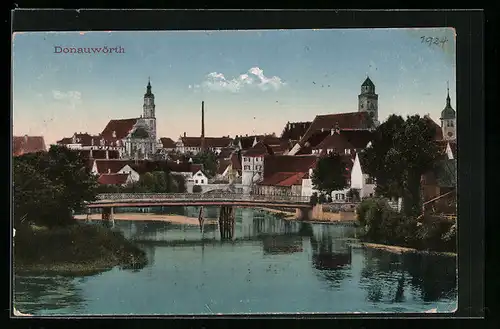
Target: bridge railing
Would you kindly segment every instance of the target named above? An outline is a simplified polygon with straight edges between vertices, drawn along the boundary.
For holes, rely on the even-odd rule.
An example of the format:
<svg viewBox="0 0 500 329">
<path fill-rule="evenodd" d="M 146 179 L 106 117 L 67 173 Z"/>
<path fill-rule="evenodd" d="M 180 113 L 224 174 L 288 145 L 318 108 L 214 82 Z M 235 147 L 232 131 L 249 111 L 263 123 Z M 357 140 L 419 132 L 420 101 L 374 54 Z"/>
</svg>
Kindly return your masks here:
<svg viewBox="0 0 500 329">
<path fill-rule="evenodd" d="M 209 193 L 205 194 L 191 193 L 107 193 L 97 195 L 97 200 L 118 200 L 170 200 L 193 201 L 208 201 L 212 200 L 223 201 L 252 201 L 281 202 L 304 203 L 309 203 L 310 197 L 294 196 L 259 195 L 230 194 L 232 193 Z"/>
</svg>

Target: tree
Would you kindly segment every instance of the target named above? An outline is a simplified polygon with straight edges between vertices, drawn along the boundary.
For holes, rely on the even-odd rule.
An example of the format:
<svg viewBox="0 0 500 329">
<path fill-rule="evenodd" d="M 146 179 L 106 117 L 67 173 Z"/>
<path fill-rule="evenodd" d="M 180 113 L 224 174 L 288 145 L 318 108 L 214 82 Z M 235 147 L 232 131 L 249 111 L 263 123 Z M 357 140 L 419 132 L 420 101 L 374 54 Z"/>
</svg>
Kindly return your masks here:
<svg viewBox="0 0 500 329">
<path fill-rule="evenodd" d="M 195 193 L 201 193 L 202 191 L 202 187 L 199 185 L 194 185 L 192 190 L 194 194 Z"/>
<path fill-rule="evenodd" d="M 416 115 L 407 117 L 406 121 L 400 116 L 392 115 L 387 121 L 378 127 L 372 145 L 361 153 L 362 159 L 366 173 L 376 178 L 377 184 L 377 194 L 389 197 L 403 197 L 403 210 L 406 216 L 416 216 L 420 211 L 420 183 L 421 175 L 434 167 L 436 161 L 441 154 L 435 139 L 435 125 L 430 118 Z"/>
<path fill-rule="evenodd" d="M 180 175 L 171 174 L 172 180 L 172 191 L 170 192 L 179 193 L 186 193 L 187 189 L 186 188 L 186 184 L 184 176 Z"/>
<path fill-rule="evenodd" d="M 198 153 L 194 156 L 192 158 L 194 164 L 202 164 L 203 166 L 204 173 L 206 174 L 208 178 L 212 178 L 216 175 L 218 163 L 217 162 L 217 155 L 213 152 L 209 150 L 201 152 Z"/>
<path fill-rule="evenodd" d="M 350 188 L 346 195 L 347 199 L 348 198 L 353 202 L 361 201 L 360 200 L 360 190 L 355 188 Z"/>
<path fill-rule="evenodd" d="M 315 189 L 325 194 L 331 195 L 333 191 L 344 189 L 347 185 L 347 171 L 345 165 L 342 160 L 341 156 L 333 152 L 326 157 L 321 158 L 318 162 L 316 167 L 313 171 L 312 179 L 312 183 Z"/>
<path fill-rule="evenodd" d="M 73 222 L 72 212 L 82 210 L 86 201 L 95 201 L 97 190 L 97 181 L 85 164 L 85 160 L 76 152 L 65 147 L 52 145 L 48 152 L 41 152 L 33 154 L 28 154 L 14 158 L 13 172 L 15 221 L 25 217 L 30 221 L 43 225 L 51 226 L 68 224 Z"/>
</svg>

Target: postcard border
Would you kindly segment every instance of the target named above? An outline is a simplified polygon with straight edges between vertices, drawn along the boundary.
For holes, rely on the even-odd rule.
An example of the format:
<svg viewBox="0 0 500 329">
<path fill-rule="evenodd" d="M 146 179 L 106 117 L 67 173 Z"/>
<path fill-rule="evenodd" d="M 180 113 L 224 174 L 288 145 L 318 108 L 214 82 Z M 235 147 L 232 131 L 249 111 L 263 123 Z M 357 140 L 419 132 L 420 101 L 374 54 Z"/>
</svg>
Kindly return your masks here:
<svg viewBox="0 0 500 329">
<path fill-rule="evenodd" d="M 480 132 L 484 132 L 483 11 L 375 11 L 357 11 L 337 10 L 305 11 L 297 10 L 283 11 L 171 10 L 67 10 L 35 10 L 17 9 L 12 11 L 12 32 L 43 31 L 102 31 L 135 30 L 187 30 L 237 29 L 385 28 L 454 27 L 457 34 L 457 106 L 460 110 L 458 115 L 459 183 L 458 267 L 459 303 L 457 312 L 448 314 L 397 313 L 373 314 L 290 315 L 290 317 L 329 318 L 385 318 L 390 317 L 405 318 L 409 317 L 458 318 L 480 317 L 484 316 L 484 185 L 484 137 Z M 181 316 L 163 316 L 160 318 L 178 318 Z M 210 316 L 196 316 L 193 318 L 213 318 Z M 229 318 L 248 318 L 248 316 L 234 316 Z M 140 319 L 153 316 L 135 316 Z M 252 315 L 251 318 L 269 317 Z M 73 316 L 69 319 L 87 318 Z M 114 316 L 111 318 L 122 318 L 125 316 Z M 10 130 L 12 139 L 12 124 Z"/>
</svg>

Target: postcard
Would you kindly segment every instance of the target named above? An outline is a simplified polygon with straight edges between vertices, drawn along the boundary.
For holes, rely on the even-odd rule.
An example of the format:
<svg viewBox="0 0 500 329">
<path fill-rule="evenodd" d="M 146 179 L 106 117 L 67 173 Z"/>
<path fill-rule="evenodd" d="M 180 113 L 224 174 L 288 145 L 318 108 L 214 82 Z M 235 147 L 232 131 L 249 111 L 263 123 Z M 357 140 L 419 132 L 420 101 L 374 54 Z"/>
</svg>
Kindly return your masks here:
<svg viewBox="0 0 500 329">
<path fill-rule="evenodd" d="M 13 34 L 13 275 L 15 315 L 45 316 L 360 313 L 448 313 L 457 309 L 457 130 L 455 32 L 453 28 L 190 31 L 21 32 Z"/>
</svg>

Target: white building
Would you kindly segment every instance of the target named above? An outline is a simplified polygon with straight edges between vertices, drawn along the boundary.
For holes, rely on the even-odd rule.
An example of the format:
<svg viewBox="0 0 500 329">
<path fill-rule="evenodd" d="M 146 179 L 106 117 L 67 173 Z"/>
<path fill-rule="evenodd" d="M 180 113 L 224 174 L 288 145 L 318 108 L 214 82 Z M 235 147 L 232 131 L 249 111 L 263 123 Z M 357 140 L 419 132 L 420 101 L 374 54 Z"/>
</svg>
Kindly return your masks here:
<svg viewBox="0 0 500 329">
<path fill-rule="evenodd" d="M 242 153 L 241 167 L 242 169 L 242 177 L 243 193 L 248 194 L 252 191 L 252 187 L 258 182 L 262 179 L 264 170 L 264 157 L 271 153 L 266 145 L 262 143 L 256 143 L 252 148 Z"/>
<path fill-rule="evenodd" d="M 346 200 L 347 198 L 347 194 L 350 189 L 355 189 L 359 190 L 360 198 L 370 197 L 374 196 L 375 188 L 375 183 L 373 179 L 368 175 L 363 173 L 358 154 L 356 154 L 355 158 L 352 165 L 352 168 L 350 168 L 350 178 L 348 181 L 348 187 L 342 190 L 333 191 L 331 195 L 333 201 Z M 310 197 L 315 193 L 320 194 L 320 192 L 314 189 L 312 182 L 313 169 L 310 169 L 307 178 L 302 179 L 302 197 Z"/>
<path fill-rule="evenodd" d="M 194 185 L 208 185 L 208 179 L 206 175 L 204 174 L 202 170 L 198 170 L 195 174 L 193 174 L 191 179 L 193 180 Z"/>
</svg>

